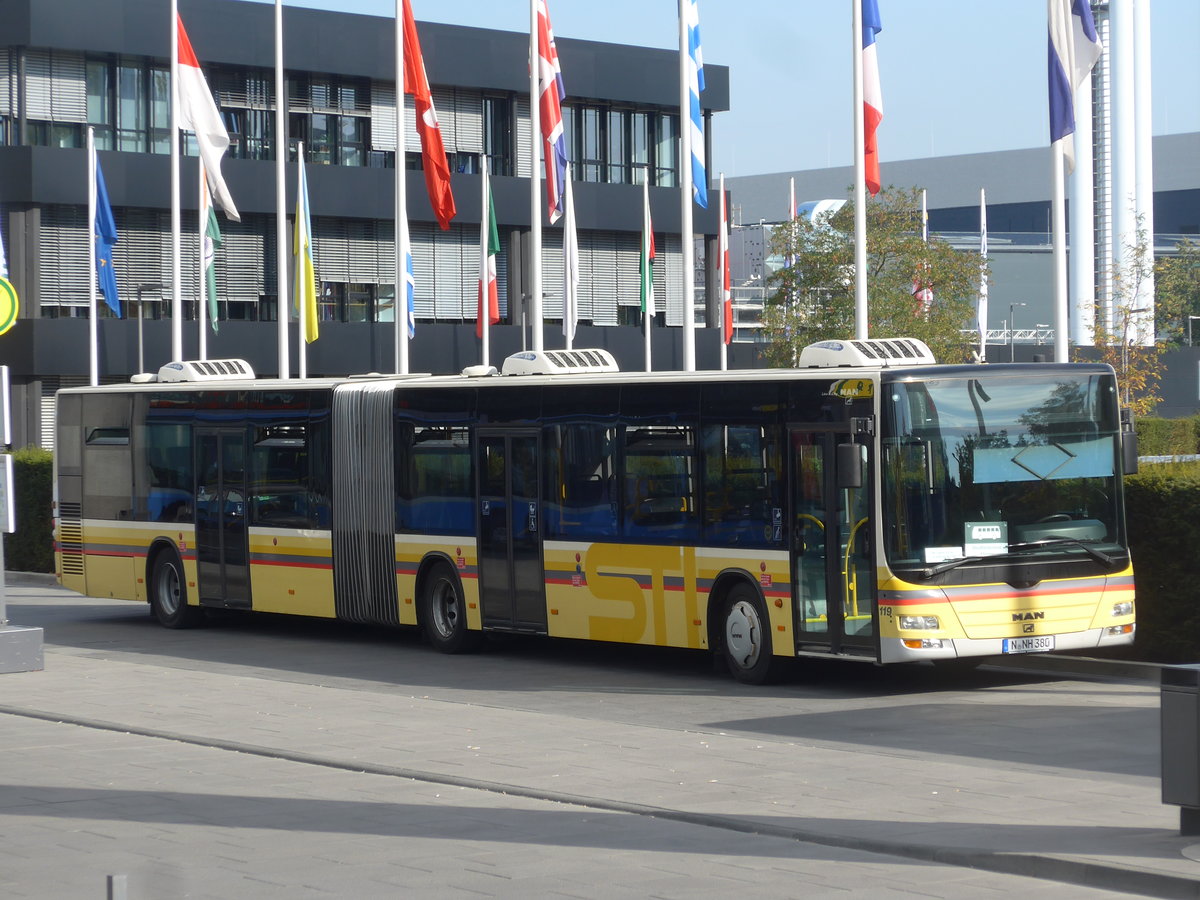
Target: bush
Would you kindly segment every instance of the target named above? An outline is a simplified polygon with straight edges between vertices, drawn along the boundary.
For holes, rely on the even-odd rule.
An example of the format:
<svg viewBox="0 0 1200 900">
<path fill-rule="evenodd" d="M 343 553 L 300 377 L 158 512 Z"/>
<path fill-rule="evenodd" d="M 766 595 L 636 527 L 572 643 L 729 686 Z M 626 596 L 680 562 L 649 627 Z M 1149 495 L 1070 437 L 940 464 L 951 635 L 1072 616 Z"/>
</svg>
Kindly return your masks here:
<svg viewBox="0 0 1200 900">
<path fill-rule="evenodd" d="M 1135 420 L 1140 455 L 1149 456 L 1194 454 L 1200 451 L 1200 415 L 1176 419 L 1167 419 L 1148 417 L 1139 418 Z"/>
<path fill-rule="evenodd" d="M 1137 634 L 1133 654 L 1137 659 L 1171 663 L 1200 661 L 1200 606 L 1197 602 L 1197 587 L 1200 583 L 1200 555 L 1195 551 L 1200 542 L 1200 530 L 1197 526 L 1196 510 L 1200 508 L 1200 461 L 1144 466 L 1138 474 L 1125 478 L 1128 532 L 1136 579 Z"/>
<path fill-rule="evenodd" d="M 4 535 L 5 568 L 13 571 L 54 572 L 52 525 L 52 507 L 53 455 L 48 451 L 34 446 L 30 446 L 13 452 L 15 513 L 17 529 L 14 533 Z"/>
</svg>

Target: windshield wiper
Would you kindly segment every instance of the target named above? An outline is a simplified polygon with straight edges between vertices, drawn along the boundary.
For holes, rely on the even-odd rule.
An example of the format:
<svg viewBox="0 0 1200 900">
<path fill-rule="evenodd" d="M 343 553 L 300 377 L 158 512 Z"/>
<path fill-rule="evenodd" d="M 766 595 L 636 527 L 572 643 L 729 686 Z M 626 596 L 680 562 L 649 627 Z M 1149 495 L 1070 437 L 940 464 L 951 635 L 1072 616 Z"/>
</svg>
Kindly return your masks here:
<svg viewBox="0 0 1200 900">
<path fill-rule="evenodd" d="M 1031 549 L 1043 549 L 1058 546 L 1073 546 L 1082 549 L 1093 559 L 1105 565 L 1110 566 L 1116 562 L 1113 558 L 1090 545 L 1103 542 L 1095 540 L 1087 540 L 1065 537 L 1052 537 L 1044 539 L 1009 545 L 1010 552 Z"/>
<path fill-rule="evenodd" d="M 1106 566 L 1112 566 L 1116 563 L 1113 558 L 1090 545 L 1102 542 L 1093 540 L 1084 540 L 1066 537 L 1058 537 L 1009 545 L 1009 552 L 982 556 L 970 556 L 947 561 L 924 569 L 922 573 L 925 578 L 929 578 L 969 563 L 979 562 L 987 560 L 1005 560 L 1021 555 L 1024 551 L 1046 549 L 1058 546 L 1069 546 L 1081 548 L 1090 557 Z"/>
</svg>

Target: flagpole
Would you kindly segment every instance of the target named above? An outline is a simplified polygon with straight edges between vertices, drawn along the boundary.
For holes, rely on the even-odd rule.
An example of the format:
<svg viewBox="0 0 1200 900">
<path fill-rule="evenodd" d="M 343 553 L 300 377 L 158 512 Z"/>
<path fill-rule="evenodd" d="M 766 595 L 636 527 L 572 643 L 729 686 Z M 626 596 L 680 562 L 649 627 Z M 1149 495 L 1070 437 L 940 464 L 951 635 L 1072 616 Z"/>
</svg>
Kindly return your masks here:
<svg viewBox="0 0 1200 900">
<path fill-rule="evenodd" d="M 307 298 L 300 289 L 298 282 L 292 289 L 297 304 L 298 338 L 297 346 L 298 378 L 303 379 L 307 378 L 307 367 L 306 336 L 308 308 Z M 304 142 L 297 142 L 297 216 L 293 228 L 299 233 L 301 227 L 300 216 L 304 213 L 299 209 L 304 189 Z M 304 250 L 302 242 L 295 260 L 298 272 Z M 312 238 L 310 234 L 304 233 L 302 239 L 311 242 Z"/>
<path fill-rule="evenodd" d="M 1065 208 L 1064 142 L 1060 139 L 1052 143 L 1052 229 L 1055 339 L 1054 344 L 1055 362 L 1068 362 L 1067 261 Z"/>
<path fill-rule="evenodd" d="M 566 350 L 573 349 L 573 345 L 578 316 L 578 240 L 573 197 L 572 170 L 569 162 L 565 169 L 564 190 L 563 261 L 564 265 L 563 296 L 563 329 Z"/>
<path fill-rule="evenodd" d="M 980 339 L 978 363 L 986 363 L 987 322 L 988 318 L 988 284 L 987 261 L 988 252 L 987 243 L 986 197 L 985 189 L 981 187 L 980 194 L 980 252 L 981 256 L 980 287 L 977 309 L 977 325 Z"/>
<path fill-rule="evenodd" d="M 198 359 L 207 361 L 207 338 L 206 329 L 207 323 L 205 253 L 205 232 L 207 223 L 204 214 L 204 194 L 206 189 L 205 172 L 203 161 L 198 159 L 198 224 L 199 270 L 197 304 L 198 340 Z"/>
<path fill-rule="evenodd" d="M 395 268 L 394 316 L 395 368 L 397 374 L 407 374 L 409 370 L 409 346 L 407 326 L 407 289 L 406 272 L 407 266 L 406 227 L 406 118 L 404 96 L 404 34 L 402 0 L 396 0 L 395 6 L 396 84 L 396 129 L 395 164 L 394 219 Z"/>
<path fill-rule="evenodd" d="M 539 167 L 539 149 L 541 138 L 539 79 L 540 71 L 540 61 L 537 34 L 538 29 L 537 0 L 530 0 L 530 111 L 531 123 L 530 134 L 531 226 L 529 319 L 531 323 L 531 349 L 536 352 L 543 350 L 542 319 L 542 266 L 541 261 L 542 227 L 541 197 Z"/>
<path fill-rule="evenodd" d="M 488 239 L 490 234 L 489 175 L 485 158 L 481 181 L 480 257 L 477 314 L 481 337 L 481 364 L 487 367 L 490 363 L 490 291 L 488 261 Z"/>
<path fill-rule="evenodd" d="M 679 0 L 678 8 L 679 20 L 679 58 L 680 110 L 679 121 L 681 144 L 679 165 L 681 178 L 681 227 L 683 300 L 682 347 L 682 370 L 695 372 L 694 293 L 694 264 L 692 194 L 692 144 L 690 108 L 689 44 L 685 4 L 690 0 Z"/>
<path fill-rule="evenodd" d="M 290 365 L 288 341 L 288 328 L 290 315 L 287 286 L 287 267 L 286 165 L 289 143 L 286 122 L 287 100 L 283 66 L 282 0 L 275 0 L 274 34 L 275 40 L 275 88 L 276 110 L 275 121 L 276 167 L 277 319 L 278 377 L 285 380 L 290 378 Z"/>
<path fill-rule="evenodd" d="M 88 246 L 89 300 L 89 385 L 98 386 L 98 318 L 95 230 L 97 198 L 96 175 L 96 154 L 94 142 L 94 129 L 89 126 L 87 133 L 88 221 L 86 229 Z"/>
<path fill-rule="evenodd" d="M 867 264 L 866 239 L 865 127 L 864 114 L 863 41 L 862 11 L 861 0 L 851 0 L 853 33 L 853 105 L 855 172 L 854 193 L 854 286 L 855 308 L 855 338 L 860 340 L 868 338 Z"/>
<path fill-rule="evenodd" d="M 184 358 L 182 344 L 182 329 L 181 220 L 181 193 L 179 104 L 178 9 L 177 0 L 170 0 L 170 70 L 172 89 L 172 97 L 170 119 L 171 146 L 170 163 L 171 219 L 171 318 L 171 360 L 180 361 Z"/>
<path fill-rule="evenodd" d="M 649 174 L 647 170 L 643 182 L 643 213 L 640 258 L 640 289 L 643 315 L 645 372 L 652 372 L 652 326 L 655 313 L 654 308 L 652 248 L 653 244 L 653 230 L 649 199 Z"/>
</svg>

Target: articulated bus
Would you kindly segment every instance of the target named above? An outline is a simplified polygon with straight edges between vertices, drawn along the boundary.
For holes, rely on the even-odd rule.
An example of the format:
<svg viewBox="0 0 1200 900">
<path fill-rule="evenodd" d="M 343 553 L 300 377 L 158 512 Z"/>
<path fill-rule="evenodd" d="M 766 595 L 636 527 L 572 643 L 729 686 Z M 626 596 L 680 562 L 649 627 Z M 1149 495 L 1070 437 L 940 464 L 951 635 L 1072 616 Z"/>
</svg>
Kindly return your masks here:
<svg viewBox="0 0 1200 900">
<path fill-rule="evenodd" d="M 1121 417 L 1114 371 L 1103 364 L 937 365 L 921 341 L 901 340 L 826 341 L 803 350 L 795 370 L 621 373 L 605 351 L 555 350 L 514 354 L 499 373 L 477 366 L 454 376 L 378 376 L 312 380 L 257 380 L 241 360 L 174 363 L 129 385 L 60 390 L 57 404 L 56 565 L 63 586 L 90 596 L 142 601 L 166 628 L 196 626 L 210 609 L 266 611 L 390 626 L 419 626 L 438 651 L 467 652 L 493 631 L 711 650 L 741 682 L 762 683 L 784 659 L 808 655 L 854 657 L 878 663 L 976 661 L 985 657 L 1125 645 L 1134 640 L 1134 584 L 1123 511 L 1122 474 L 1137 460 L 1130 424 Z"/>
</svg>

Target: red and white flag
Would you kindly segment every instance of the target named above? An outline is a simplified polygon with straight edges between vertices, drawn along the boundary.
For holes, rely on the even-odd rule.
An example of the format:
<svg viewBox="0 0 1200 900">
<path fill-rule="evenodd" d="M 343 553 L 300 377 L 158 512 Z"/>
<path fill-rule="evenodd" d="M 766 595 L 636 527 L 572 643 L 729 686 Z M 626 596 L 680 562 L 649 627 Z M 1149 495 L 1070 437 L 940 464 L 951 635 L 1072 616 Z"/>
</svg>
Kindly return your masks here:
<svg viewBox="0 0 1200 900">
<path fill-rule="evenodd" d="M 410 2 L 403 0 L 404 87 L 404 92 L 415 97 L 416 127 L 421 142 L 423 166 L 428 194 L 435 215 L 442 229 L 448 231 L 450 221 L 457 212 L 451 189 L 449 166 L 431 93 Z"/>
<path fill-rule="evenodd" d="M 567 159 L 565 135 L 560 102 L 566 97 L 559 60 L 545 0 L 537 0 L 538 45 L 538 81 L 540 124 L 542 132 L 547 204 L 550 223 L 555 223 L 563 213 L 563 197 Z"/>
<path fill-rule="evenodd" d="M 223 208 L 229 218 L 240 222 L 240 217 L 221 172 L 221 160 L 230 143 L 230 139 L 184 27 L 181 17 L 177 17 L 178 53 L 178 71 L 176 83 L 179 128 L 194 132 L 207 176 L 208 184 L 216 204 Z"/>
<path fill-rule="evenodd" d="M 876 131 L 883 117 L 883 105 L 876 48 L 876 36 L 882 29 L 877 0 L 862 0 L 862 63 L 865 136 L 865 179 L 867 189 L 873 197 L 880 191 L 881 183 Z"/>
</svg>

